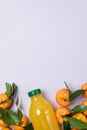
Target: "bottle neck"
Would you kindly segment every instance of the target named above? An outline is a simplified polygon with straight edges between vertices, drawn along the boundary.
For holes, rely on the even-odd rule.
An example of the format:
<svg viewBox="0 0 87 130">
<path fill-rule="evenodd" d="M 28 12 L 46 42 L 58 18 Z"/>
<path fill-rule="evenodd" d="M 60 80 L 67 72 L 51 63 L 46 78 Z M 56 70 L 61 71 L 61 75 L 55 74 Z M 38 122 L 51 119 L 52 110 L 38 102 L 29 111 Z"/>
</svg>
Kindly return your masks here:
<svg viewBox="0 0 87 130">
<path fill-rule="evenodd" d="M 37 101 L 42 99 L 43 98 L 41 94 L 36 94 L 38 95 L 31 96 L 31 101 Z"/>
</svg>

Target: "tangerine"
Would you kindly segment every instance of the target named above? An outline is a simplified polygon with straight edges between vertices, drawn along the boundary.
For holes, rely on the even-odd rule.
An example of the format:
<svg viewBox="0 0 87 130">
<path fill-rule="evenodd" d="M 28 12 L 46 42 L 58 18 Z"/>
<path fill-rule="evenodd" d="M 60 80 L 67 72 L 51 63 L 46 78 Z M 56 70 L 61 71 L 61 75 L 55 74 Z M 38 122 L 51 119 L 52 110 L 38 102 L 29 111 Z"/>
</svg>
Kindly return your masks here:
<svg viewBox="0 0 87 130">
<path fill-rule="evenodd" d="M 87 105 L 87 100 L 85 100 L 81 103 L 84 105 Z M 87 110 L 82 113 L 86 116 L 87 116 Z"/>
<path fill-rule="evenodd" d="M 0 108 L 3 108 L 5 110 L 10 108 L 12 104 L 12 100 L 10 99 L 9 98 L 7 94 L 3 93 L 1 94 L 0 95 Z"/>
<path fill-rule="evenodd" d="M 29 123 L 29 122 L 28 118 L 24 115 L 22 117 L 22 121 L 21 119 L 22 123 L 21 126 L 24 127 Z"/>
<path fill-rule="evenodd" d="M 62 125 L 63 123 L 63 121 L 67 121 L 68 120 L 64 117 L 62 117 L 70 113 L 70 110 L 68 108 L 64 107 L 59 107 L 61 108 L 58 108 L 55 112 L 56 117 L 59 124 Z"/>
<path fill-rule="evenodd" d="M 84 83 L 81 88 L 82 90 L 87 90 L 87 83 Z M 87 91 L 85 91 L 83 94 L 84 97 L 87 98 Z"/>
<path fill-rule="evenodd" d="M 3 128 L 0 130 L 11 130 L 11 128 L 7 127 Z"/>
<path fill-rule="evenodd" d="M 72 116 L 72 117 L 82 121 L 86 123 L 87 123 L 87 118 L 83 115 L 85 114 L 79 113 L 77 113 Z"/>
<path fill-rule="evenodd" d="M 56 96 L 56 102 L 60 105 L 64 107 L 68 106 L 72 103 L 69 101 L 69 90 L 66 88 L 62 88 L 64 89 L 59 89 L 61 90 L 57 91 Z"/>
<path fill-rule="evenodd" d="M 4 122 L 1 118 L 0 121 L 0 127 L 6 127 L 9 126 L 5 123 Z"/>
<path fill-rule="evenodd" d="M 71 128 L 71 130 L 80 130 L 76 128 L 75 128 Z"/>
<path fill-rule="evenodd" d="M 12 125 L 13 129 L 16 130 L 24 130 L 24 128 L 18 125 Z"/>
</svg>

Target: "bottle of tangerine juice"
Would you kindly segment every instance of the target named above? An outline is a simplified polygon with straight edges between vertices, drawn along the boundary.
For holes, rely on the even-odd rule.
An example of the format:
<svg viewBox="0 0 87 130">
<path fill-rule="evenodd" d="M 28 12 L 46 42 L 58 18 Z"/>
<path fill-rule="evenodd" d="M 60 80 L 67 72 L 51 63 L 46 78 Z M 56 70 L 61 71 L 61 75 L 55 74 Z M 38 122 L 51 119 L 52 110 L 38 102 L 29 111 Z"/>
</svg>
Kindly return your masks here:
<svg viewBox="0 0 87 130">
<path fill-rule="evenodd" d="M 41 95 L 41 90 L 39 89 L 38 89 L 28 92 L 28 94 L 31 99 L 31 103 L 29 111 L 29 115 L 32 122 L 32 123 L 34 130 L 60 130 L 59 126 L 56 119 L 53 109 L 49 102 Z"/>
</svg>

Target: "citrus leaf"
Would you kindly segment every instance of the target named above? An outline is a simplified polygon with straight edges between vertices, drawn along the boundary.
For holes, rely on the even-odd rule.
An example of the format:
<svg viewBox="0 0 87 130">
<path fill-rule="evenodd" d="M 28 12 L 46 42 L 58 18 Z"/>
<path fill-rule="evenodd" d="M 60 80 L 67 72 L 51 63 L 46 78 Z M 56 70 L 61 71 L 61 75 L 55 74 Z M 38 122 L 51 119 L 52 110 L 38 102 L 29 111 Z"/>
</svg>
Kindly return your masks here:
<svg viewBox="0 0 87 130">
<path fill-rule="evenodd" d="M 22 113 L 20 109 L 18 109 L 17 114 L 18 117 L 21 122 L 22 117 Z"/>
<path fill-rule="evenodd" d="M 12 96 L 16 93 L 17 89 L 17 85 L 14 83 L 12 83 Z"/>
<path fill-rule="evenodd" d="M 72 92 L 66 82 L 64 82 L 65 85 L 69 92 L 69 98 L 70 96 L 72 93 Z"/>
<path fill-rule="evenodd" d="M 69 122 L 67 121 L 68 122 L 64 122 L 63 125 L 63 129 L 66 130 L 71 130 L 71 128 Z"/>
<path fill-rule="evenodd" d="M 82 94 L 85 90 L 82 90 L 80 89 L 75 91 L 70 95 L 69 100 L 72 101 L 73 100 Z"/>
<path fill-rule="evenodd" d="M 2 119 L 6 124 L 11 125 L 18 123 L 20 123 L 21 122 L 19 118 L 15 112 L 11 110 L 3 110 L 1 107 L 0 109 L 0 114 L 2 115 Z"/>
<path fill-rule="evenodd" d="M 87 123 L 84 122 L 75 118 L 69 117 L 67 118 L 71 126 L 79 129 L 87 129 Z"/>
<path fill-rule="evenodd" d="M 28 125 L 24 127 L 24 130 L 34 130 L 33 125 L 32 127 L 32 123 L 28 124 Z"/>
<path fill-rule="evenodd" d="M 12 85 L 8 83 L 6 83 L 6 94 L 10 97 L 14 96 L 14 95 L 16 92 L 17 91 L 17 87 L 15 83 L 12 83 Z"/>
<path fill-rule="evenodd" d="M 87 110 L 87 106 L 85 105 L 81 105 L 83 104 L 79 105 L 78 105 L 73 108 L 72 111 L 77 112 L 81 112 L 81 113 Z"/>
<path fill-rule="evenodd" d="M 14 121 L 10 118 L 8 113 L 7 110 L 5 110 L 1 108 L 0 107 L 0 111 L 1 117 L 4 123 L 9 124 L 7 125 L 14 124 Z"/>
<path fill-rule="evenodd" d="M 6 93 L 10 98 L 12 94 L 12 88 L 10 84 L 8 83 L 6 83 Z"/>
<path fill-rule="evenodd" d="M 8 113 L 6 110 L 6 115 L 5 113 L 2 117 L 3 122 L 9 125 L 13 125 L 15 123 L 13 119 L 12 120 Z"/>
<path fill-rule="evenodd" d="M 16 106 L 18 106 L 19 102 L 19 100 L 17 96 L 16 102 Z"/>
<path fill-rule="evenodd" d="M 11 120 L 15 121 L 14 122 L 13 124 L 20 123 L 21 121 L 18 116 L 15 112 L 11 110 L 7 110 L 7 112 Z M 12 125 L 11 123 L 10 125 Z"/>
<path fill-rule="evenodd" d="M 0 108 L 0 114 L 3 116 L 6 112 L 4 109 Z"/>
</svg>

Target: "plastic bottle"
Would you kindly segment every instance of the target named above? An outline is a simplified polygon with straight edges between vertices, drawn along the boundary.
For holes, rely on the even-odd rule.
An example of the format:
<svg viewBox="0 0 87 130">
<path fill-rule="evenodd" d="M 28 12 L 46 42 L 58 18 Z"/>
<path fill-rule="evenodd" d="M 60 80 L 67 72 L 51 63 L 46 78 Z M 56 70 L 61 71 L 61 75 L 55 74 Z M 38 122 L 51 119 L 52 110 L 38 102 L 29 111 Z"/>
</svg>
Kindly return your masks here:
<svg viewBox="0 0 87 130">
<path fill-rule="evenodd" d="M 41 91 L 40 89 L 38 89 L 28 92 L 28 94 L 31 99 L 31 103 L 29 111 L 29 115 L 33 126 L 34 130 L 60 130 L 59 126 L 56 119 L 53 109 L 49 102 L 42 96 Z"/>
</svg>

